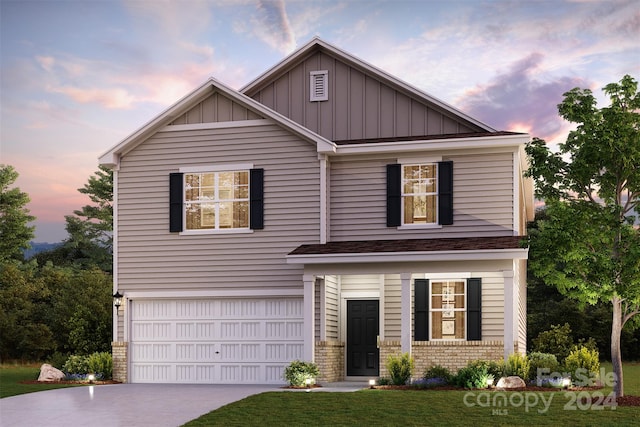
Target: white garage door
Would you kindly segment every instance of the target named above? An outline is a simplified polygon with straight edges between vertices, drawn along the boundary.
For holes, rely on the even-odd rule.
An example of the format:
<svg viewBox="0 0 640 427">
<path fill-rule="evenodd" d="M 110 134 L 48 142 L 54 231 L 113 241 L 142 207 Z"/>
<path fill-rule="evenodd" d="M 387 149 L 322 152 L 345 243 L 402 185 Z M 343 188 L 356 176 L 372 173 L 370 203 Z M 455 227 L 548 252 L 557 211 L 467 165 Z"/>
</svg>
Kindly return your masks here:
<svg viewBox="0 0 640 427">
<path fill-rule="evenodd" d="M 130 382 L 137 383 L 281 384 L 283 371 L 290 361 L 303 358 L 303 302 L 301 298 L 281 298 L 253 299 L 237 298 L 233 299 L 147 300 L 132 300 L 130 306 L 131 333 L 130 338 Z"/>
</svg>

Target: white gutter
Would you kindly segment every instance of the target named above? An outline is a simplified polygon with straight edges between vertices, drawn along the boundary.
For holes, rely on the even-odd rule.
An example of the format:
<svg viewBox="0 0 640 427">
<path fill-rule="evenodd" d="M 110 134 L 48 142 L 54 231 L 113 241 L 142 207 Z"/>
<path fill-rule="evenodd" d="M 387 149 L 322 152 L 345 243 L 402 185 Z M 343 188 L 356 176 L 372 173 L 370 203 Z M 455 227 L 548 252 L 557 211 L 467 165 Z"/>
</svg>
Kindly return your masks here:
<svg viewBox="0 0 640 427">
<path fill-rule="evenodd" d="M 478 149 L 495 148 L 518 147 L 528 142 L 530 138 L 529 134 L 507 135 L 487 137 L 452 138 L 442 139 L 402 141 L 338 145 L 336 151 L 336 155 L 345 155 L 387 153 L 450 150 Z"/>
</svg>

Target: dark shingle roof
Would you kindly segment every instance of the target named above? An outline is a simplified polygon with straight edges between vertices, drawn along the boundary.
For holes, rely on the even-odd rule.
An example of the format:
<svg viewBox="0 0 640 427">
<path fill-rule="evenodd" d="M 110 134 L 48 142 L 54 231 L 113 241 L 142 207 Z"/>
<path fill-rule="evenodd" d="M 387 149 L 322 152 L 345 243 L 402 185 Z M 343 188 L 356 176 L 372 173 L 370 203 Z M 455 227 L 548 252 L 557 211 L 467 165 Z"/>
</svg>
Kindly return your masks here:
<svg viewBox="0 0 640 427">
<path fill-rule="evenodd" d="M 313 244 L 301 245 L 288 255 L 305 255 L 379 253 L 416 252 L 457 251 L 515 249 L 526 247 L 526 236 L 503 236 L 500 237 L 441 238 L 431 239 L 374 240 L 370 241 L 357 241 L 331 242 L 324 244 Z"/>
<path fill-rule="evenodd" d="M 414 141 L 437 140 L 452 139 L 467 138 L 490 137 L 502 136 L 521 135 L 527 135 L 523 133 L 504 131 L 497 131 L 495 132 L 482 132 L 466 133 L 450 134 L 432 135 L 416 136 L 394 137 L 371 139 L 347 140 L 337 140 L 332 142 L 338 145 L 352 145 L 372 143 L 397 142 L 404 141 Z"/>
</svg>

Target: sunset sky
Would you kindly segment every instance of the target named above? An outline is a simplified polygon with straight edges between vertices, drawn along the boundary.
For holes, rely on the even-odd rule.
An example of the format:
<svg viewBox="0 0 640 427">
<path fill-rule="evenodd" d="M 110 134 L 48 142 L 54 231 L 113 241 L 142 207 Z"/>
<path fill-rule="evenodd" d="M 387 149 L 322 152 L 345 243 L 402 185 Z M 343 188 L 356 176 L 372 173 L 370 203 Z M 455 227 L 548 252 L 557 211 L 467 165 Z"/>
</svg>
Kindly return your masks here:
<svg viewBox="0 0 640 427">
<path fill-rule="evenodd" d="M 629 74 L 640 79 L 640 1 L 621 1 L 428 1 L 258 1 L 254 0 L 184 1 L 60 1 L 0 0 L 0 105 L 0 163 L 13 165 L 21 175 L 16 185 L 29 194 L 31 214 L 37 217 L 36 242 L 55 242 L 66 238 L 64 217 L 90 201 L 77 191 L 98 168 L 98 157 L 211 76 L 237 90 L 316 35 L 500 130 L 524 131 L 553 143 L 562 142 L 570 127 L 557 116 L 557 106 L 565 92 L 574 87 L 591 88 L 604 106 L 602 87 Z"/>
</svg>

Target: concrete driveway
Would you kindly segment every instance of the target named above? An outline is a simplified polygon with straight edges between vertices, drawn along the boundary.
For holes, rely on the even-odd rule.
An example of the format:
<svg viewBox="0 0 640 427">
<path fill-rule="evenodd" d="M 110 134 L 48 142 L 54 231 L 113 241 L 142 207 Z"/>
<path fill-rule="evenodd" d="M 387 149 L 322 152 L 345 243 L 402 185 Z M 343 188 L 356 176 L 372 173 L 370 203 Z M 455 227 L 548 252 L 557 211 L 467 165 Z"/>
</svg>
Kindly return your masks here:
<svg viewBox="0 0 640 427">
<path fill-rule="evenodd" d="M 46 426 L 50 427 L 89 426 L 95 427 L 110 426 L 179 426 L 202 415 L 227 404 L 261 392 L 283 390 L 277 386 L 259 385 L 179 385 L 157 384 L 120 384 L 67 388 L 32 393 L 0 399 L 0 427 L 35 426 Z"/>
</svg>

